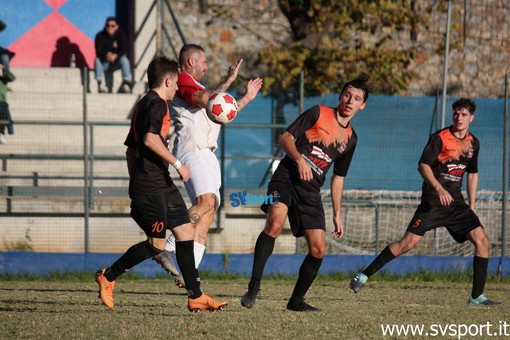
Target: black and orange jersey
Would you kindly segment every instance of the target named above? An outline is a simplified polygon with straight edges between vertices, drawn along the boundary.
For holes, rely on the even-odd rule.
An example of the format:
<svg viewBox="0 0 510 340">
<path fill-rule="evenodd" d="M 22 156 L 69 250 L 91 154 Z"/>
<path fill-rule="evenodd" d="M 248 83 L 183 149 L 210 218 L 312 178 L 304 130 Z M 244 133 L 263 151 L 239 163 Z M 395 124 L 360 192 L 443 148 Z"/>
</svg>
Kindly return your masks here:
<svg viewBox="0 0 510 340">
<path fill-rule="evenodd" d="M 334 164 L 333 172 L 337 175 L 342 176 L 346 176 L 354 153 L 357 141 L 357 136 L 350 124 L 343 126 L 338 122 L 336 115 L 336 109 L 329 107 L 317 105 L 302 113 L 287 129 L 295 138 L 295 143 L 296 147 L 311 168 L 313 175 L 312 181 L 308 182 L 302 182 L 299 184 L 312 190 L 320 190 L 325 181 L 326 175 L 330 167 Z M 294 162 L 286 155 L 271 178 L 277 179 L 281 176 L 290 178 L 295 184 L 300 182 L 298 170 Z"/>
<path fill-rule="evenodd" d="M 160 137 L 163 144 L 168 147 L 167 142 L 164 136 L 167 136 L 170 128 L 170 117 L 168 103 L 164 100 L 154 91 L 149 91 L 137 104 L 134 109 L 131 119 L 131 124 L 129 132 L 124 144 L 130 148 L 136 150 L 136 157 L 134 157 L 132 162 L 127 161 L 130 175 L 129 192 L 130 195 L 140 195 L 153 194 L 168 191 L 172 183 L 168 168 L 169 164 L 151 150 L 144 145 L 144 137 L 146 133 L 152 133 L 156 134 Z"/>
<path fill-rule="evenodd" d="M 430 166 L 433 172 L 434 176 L 443 187 L 456 200 L 463 200 L 462 189 L 462 183 L 465 172 L 472 173 L 478 173 L 478 167 L 479 140 L 473 135 L 468 132 L 464 138 L 460 139 L 454 136 L 450 126 L 438 131 L 431 135 L 427 144 L 424 149 L 419 162 Z M 424 181 L 422 188 L 422 200 L 427 201 L 432 205 L 440 204 L 437 192 L 428 183 Z"/>
</svg>

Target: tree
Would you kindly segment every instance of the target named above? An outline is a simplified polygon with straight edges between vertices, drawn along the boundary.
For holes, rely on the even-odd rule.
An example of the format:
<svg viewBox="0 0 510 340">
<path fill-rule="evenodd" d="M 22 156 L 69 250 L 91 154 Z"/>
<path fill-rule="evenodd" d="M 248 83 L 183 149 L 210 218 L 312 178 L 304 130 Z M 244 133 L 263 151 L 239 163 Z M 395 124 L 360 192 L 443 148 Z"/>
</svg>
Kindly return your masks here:
<svg viewBox="0 0 510 340">
<path fill-rule="evenodd" d="M 305 72 L 305 95 L 325 94 L 339 92 L 343 83 L 363 71 L 367 71 L 372 77 L 373 85 L 378 93 L 387 94 L 396 94 L 407 88 L 414 75 L 408 68 L 413 56 L 412 49 L 399 49 L 393 40 L 408 29 L 411 40 L 414 34 L 412 28 L 417 24 L 417 17 L 413 9 L 414 0 L 349 0 L 279 0 L 279 7 L 287 18 L 291 26 L 293 41 L 287 46 L 276 47 L 270 46 L 259 52 L 259 63 L 267 65 L 270 71 L 264 80 L 264 92 L 270 92 L 297 88 L 301 71 Z"/>
</svg>

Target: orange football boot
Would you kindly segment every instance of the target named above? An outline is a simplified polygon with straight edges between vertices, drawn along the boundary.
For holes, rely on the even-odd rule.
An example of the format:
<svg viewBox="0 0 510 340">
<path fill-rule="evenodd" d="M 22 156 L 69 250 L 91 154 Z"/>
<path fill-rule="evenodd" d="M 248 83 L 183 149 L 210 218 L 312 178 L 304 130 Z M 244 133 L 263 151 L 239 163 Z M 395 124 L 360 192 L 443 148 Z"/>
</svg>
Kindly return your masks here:
<svg viewBox="0 0 510 340">
<path fill-rule="evenodd" d="M 188 307 L 191 312 L 195 313 L 204 310 L 214 311 L 219 310 L 223 310 L 229 304 L 224 301 L 219 301 L 215 300 L 204 292 L 201 296 L 195 299 L 188 298 Z"/>
<path fill-rule="evenodd" d="M 108 308 L 113 309 L 114 305 L 113 298 L 113 293 L 115 285 L 115 281 L 112 282 L 108 281 L 104 275 L 106 269 L 102 268 L 95 273 L 96 276 L 95 279 L 99 286 L 99 297 L 102 301 Z"/>
</svg>

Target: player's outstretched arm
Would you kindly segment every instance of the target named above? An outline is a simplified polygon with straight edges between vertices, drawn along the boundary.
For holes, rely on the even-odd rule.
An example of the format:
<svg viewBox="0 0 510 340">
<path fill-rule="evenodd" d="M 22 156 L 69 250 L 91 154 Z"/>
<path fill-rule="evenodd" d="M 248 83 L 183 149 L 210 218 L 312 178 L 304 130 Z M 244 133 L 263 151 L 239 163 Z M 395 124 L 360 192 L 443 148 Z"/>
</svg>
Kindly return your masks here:
<svg viewBox="0 0 510 340">
<path fill-rule="evenodd" d="M 196 91 L 193 95 L 193 103 L 198 106 L 202 108 L 206 107 L 210 96 L 214 93 L 226 92 L 232 83 L 237 77 L 239 69 L 244 59 L 239 59 L 236 63 L 230 65 L 226 79 L 214 89 L 209 89 L 202 91 Z"/>
<path fill-rule="evenodd" d="M 243 59 L 239 59 L 238 61 L 233 64 L 229 67 L 227 75 L 226 80 L 216 87 L 216 88 L 213 92 L 226 92 L 231 84 L 234 82 L 237 77 L 238 73 L 240 67 L 243 62 Z"/>
<path fill-rule="evenodd" d="M 262 87 L 263 82 L 261 78 L 257 78 L 249 81 L 247 85 L 247 91 L 245 95 L 237 101 L 238 107 L 238 112 L 242 110 L 246 105 L 254 99 L 255 99 L 258 93 Z"/>
<path fill-rule="evenodd" d="M 238 72 L 240 67 L 243 62 L 243 59 L 241 58 L 235 63 L 231 65 L 230 65 L 227 76 L 227 82 L 233 83 L 232 82 L 237 78 Z"/>
</svg>

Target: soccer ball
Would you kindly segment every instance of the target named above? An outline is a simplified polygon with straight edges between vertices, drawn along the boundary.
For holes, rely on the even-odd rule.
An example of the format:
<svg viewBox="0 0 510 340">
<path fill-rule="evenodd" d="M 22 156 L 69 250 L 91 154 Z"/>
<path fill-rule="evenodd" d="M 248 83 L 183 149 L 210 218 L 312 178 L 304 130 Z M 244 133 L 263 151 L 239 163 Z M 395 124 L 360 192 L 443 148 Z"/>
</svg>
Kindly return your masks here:
<svg viewBox="0 0 510 340">
<path fill-rule="evenodd" d="M 238 109 L 237 103 L 234 97 L 227 93 L 213 93 L 210 97 L 207 103 L 206 110 L 209 119 L 218 124 L 228 124 L 236 117 Z"/>
</svg>

